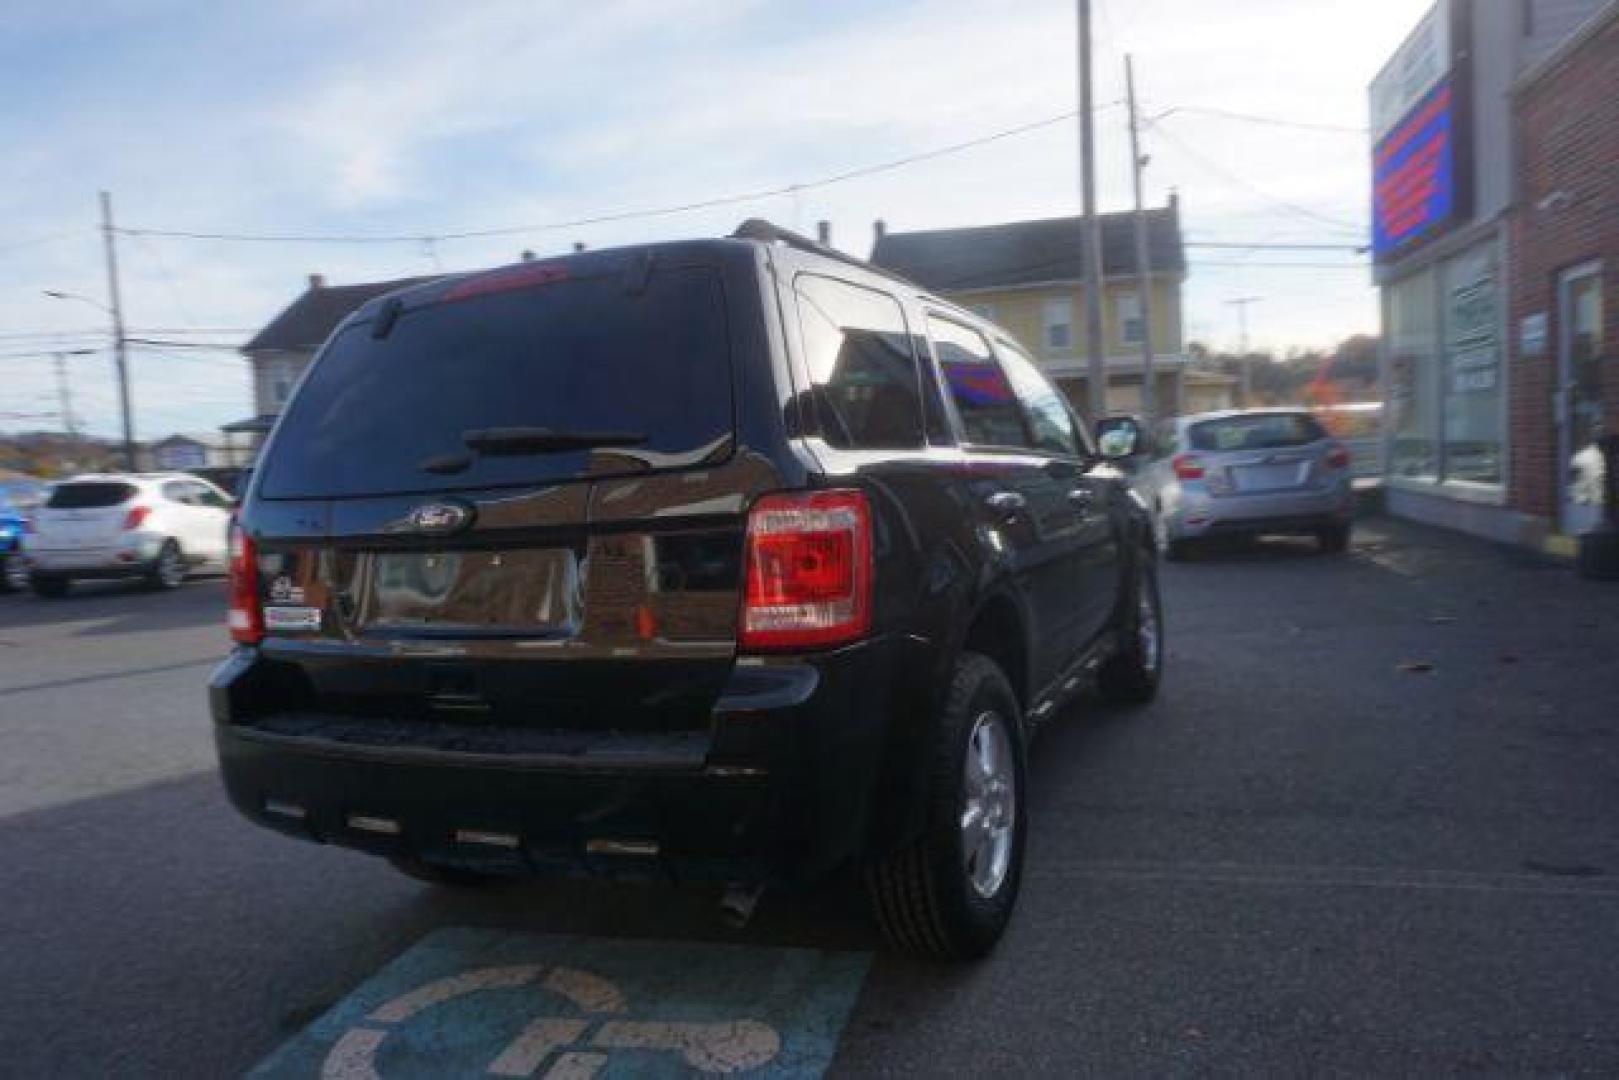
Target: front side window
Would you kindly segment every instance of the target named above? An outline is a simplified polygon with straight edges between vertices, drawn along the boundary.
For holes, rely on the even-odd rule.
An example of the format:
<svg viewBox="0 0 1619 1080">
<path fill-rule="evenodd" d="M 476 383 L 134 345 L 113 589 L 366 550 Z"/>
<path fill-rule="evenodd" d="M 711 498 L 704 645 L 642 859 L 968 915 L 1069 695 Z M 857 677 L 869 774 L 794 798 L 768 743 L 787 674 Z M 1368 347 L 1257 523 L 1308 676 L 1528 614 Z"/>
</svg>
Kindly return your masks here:
<svg viewBox="0 0 1619 1080">
<path fill-rule="evenodd" d="M 1025 424 L 1016 394 L 1006 373 L 991 352 L 988 342 L 977 332 L 959 324 L 929 317 L 928 328 L 940 368 L 961 420 L 966 440 L 973 445 L 1025 449 L 1032 448 L 1033 443 Z"/>
<path fill-rule="evenodd" d="M 1008 342 L 997 339 L 996 348 L 1016 394 L 1024 408 L 1035 446 L 1042 451 L 1056 455 L 1075 457 L 1080 456 L 1080 440 L 1074 419 L 1062 398 L 1036 366 L 1022 351 Z"/>
<path fill-rule="evenodd" d="M 919 369 L 899 303 L 887 294 L 816 275 L 800 275 L 795 283 L 805 356 L 822 437 L 833 446 L 844 449 L 920 448 L 924 441 Z"/>
<path fill-rule="evenodd" d="M 1042 308 L 1042 316 L 1045 344 L 1048 351 L 1063 352 L 1071 350 L 1073 346 L 1072 328 L 1073 318 L 1071 299 L 1063 298 L 1053 298 L 1045 301 Z"/>
</svg>

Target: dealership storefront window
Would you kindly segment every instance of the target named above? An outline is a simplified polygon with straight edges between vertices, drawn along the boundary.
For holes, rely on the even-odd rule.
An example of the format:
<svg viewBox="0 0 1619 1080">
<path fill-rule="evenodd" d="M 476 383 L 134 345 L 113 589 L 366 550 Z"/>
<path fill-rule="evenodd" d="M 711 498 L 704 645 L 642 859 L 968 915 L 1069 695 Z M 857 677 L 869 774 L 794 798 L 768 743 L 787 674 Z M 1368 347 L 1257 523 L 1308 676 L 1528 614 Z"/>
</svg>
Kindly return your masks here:
<svg viewBox="0 0 1619 1080">
<path fill-rule="evenodd" d="M 1495 244 L 1490 241 L 1392 284 L 1386 289 L 1389 342 L 1388 409 L 1393 477 L 1420 482 L 1487 486 L 1498 490 L 1503 482 L 1504 439 L 1498 267 Z"/>
<path fill-rule="evenodd" d="M 1437 415 L 1434 390 L 1437 349 L 1433 272 L 1423 271 L 1406 278 L 1384 290 L 1387 301 L 1386 321 L 1390 343 L 1387 408 L 1387 422 L 1392 435 L 1392 474 L 1398 477 L 1438 480 Z"/>
</svg>

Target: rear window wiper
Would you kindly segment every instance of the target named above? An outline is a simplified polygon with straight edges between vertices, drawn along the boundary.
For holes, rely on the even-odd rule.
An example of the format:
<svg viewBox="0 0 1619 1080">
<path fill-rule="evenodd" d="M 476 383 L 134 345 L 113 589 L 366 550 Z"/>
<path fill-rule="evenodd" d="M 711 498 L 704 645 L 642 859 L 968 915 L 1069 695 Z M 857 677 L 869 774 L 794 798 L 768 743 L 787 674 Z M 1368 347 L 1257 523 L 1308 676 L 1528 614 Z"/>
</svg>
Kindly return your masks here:
<svg viewBox="0 0 1619 1080">
<path fill-rule="evenodd" d="M 621 431 L 570 431 L 539 427 L 521 427 L 479 428 L 462 432 L 462 441 L 471 450 L 490 455 L 559 452 L 581 449 L 625 447 L 639 446 L 648 440 L 644 434 Z"/>
<path fill-rule="evenodd" d="M 562 431 L 539 427 L 502 427 L 468 430 L 461 433 L 463 444 L 478 454 L 492 456 L 532 454 L 603 448 L 625 448 L 640 445 L 646 441 L 646 435 L 630 432 L 600 431 Z M 473 454 L 451 453 L 432 456 L 418 463 L 418 469 L 440 475 L 453 475 L 464 471 L 473 464 Z"/>
</svg>

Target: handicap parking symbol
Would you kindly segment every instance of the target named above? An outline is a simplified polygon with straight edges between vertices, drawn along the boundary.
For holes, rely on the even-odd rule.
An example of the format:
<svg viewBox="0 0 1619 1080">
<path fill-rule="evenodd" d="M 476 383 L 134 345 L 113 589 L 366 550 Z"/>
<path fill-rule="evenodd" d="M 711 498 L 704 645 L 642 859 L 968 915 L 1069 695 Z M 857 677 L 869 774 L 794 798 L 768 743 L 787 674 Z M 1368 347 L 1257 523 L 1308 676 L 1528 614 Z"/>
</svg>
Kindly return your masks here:
<svg viewBox="0 0 1619 1080">
<path fill-rule="evenodd" d="M 686 1075 L 819 1076 L 829 1064 L 869 964 L 869 954 L 719 945 L 629 941 L 455 929 L 435 932 L 394 961 L 253 1070 L 253 1077 L 379 1080 L 413 1076 L 541 1077 L 549 1080 Z"/>
</svg>

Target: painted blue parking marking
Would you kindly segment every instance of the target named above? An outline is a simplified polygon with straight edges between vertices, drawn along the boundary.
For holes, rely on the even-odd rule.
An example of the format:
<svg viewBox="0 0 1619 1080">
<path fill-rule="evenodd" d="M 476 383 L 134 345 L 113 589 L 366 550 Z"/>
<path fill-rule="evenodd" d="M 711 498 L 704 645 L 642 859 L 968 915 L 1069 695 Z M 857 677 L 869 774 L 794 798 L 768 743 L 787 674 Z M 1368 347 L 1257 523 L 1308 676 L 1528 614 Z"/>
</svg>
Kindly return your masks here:
<svg viewBox="0 0 1619 1080">
<path fill-rule="evenodd" d="M 434 932 L 396 959 L 252 1070 L 253 1077 L 359 1080 L 446 1076 L 579 1078 L 666 1077 L 713 1074 L 771 1077 L 819 1077 L 829 1065 L 869 966 L 869 953 L 608 939 L 456 928 Z"/>
</svg>

